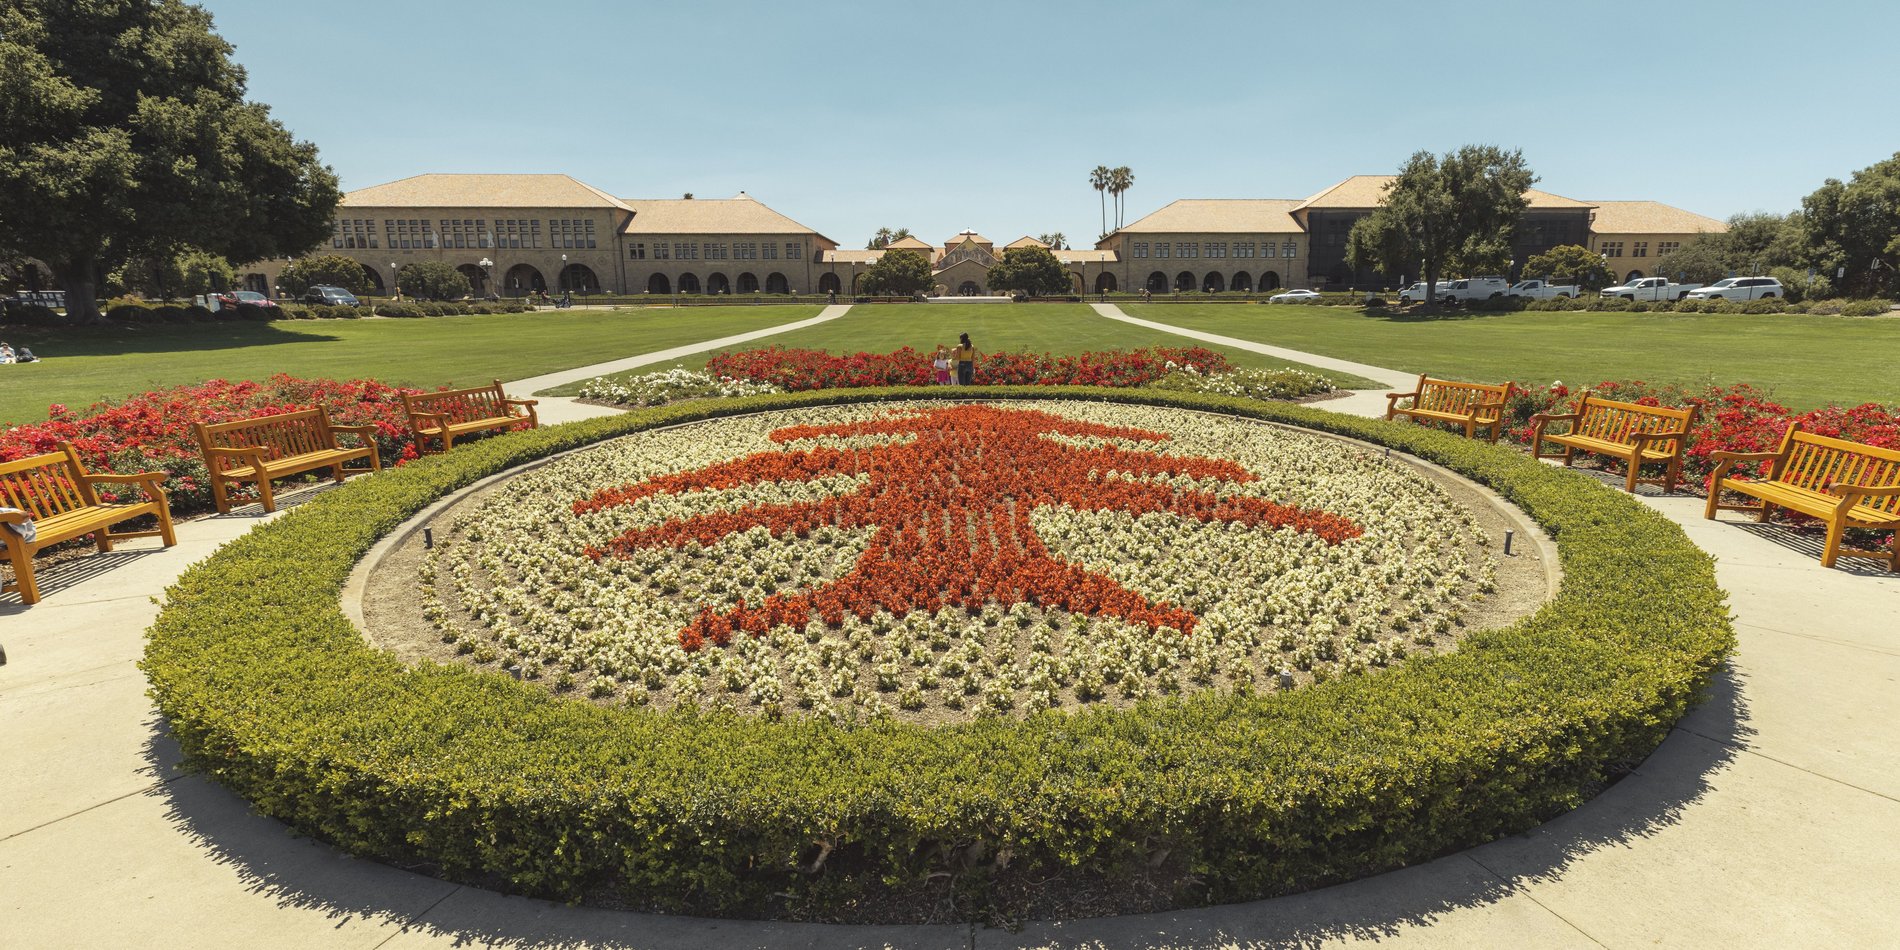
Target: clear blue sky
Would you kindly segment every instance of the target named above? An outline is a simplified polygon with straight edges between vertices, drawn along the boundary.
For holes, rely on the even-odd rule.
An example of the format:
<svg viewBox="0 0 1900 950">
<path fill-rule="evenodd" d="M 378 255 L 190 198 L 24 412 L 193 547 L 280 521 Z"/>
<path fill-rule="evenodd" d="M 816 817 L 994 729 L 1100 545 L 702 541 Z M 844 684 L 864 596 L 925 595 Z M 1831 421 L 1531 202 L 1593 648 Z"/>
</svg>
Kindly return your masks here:
<svg viewBox="0 0 1900 950">
<path fill-rule="evenodd" d="M 848 246 L 860 246 L 879 225 L 908 226 L 933 243 L 968 226 L 1000 241 L 1056 229 L 1086 247 L 1100 228 L 1099 203 L 1086 175 L 1097 163 L 1133 168 L 1128 220 L 1180 197 L 1303 197 L 1351 173 L 1389 173 L 1413 151 L 1487 142 L 1522 149 L 1545 189 L 1583 199 L 1653 198 L 1716 217 L 1752 210 L 1787 211 L 1817 185 L 1900 152 L 1900 5 L 1891 0 L 1764 2 L 1283 2 L 644 3 L 637 0 L 332 0 L 322 3 L 204 0 L 250 74 L 251 91 L 300 137 L 315 141 L 348 190 L 426 172 L 564 172 L 622 197 L 726 197 L 743 190 Z"/>
</svg>

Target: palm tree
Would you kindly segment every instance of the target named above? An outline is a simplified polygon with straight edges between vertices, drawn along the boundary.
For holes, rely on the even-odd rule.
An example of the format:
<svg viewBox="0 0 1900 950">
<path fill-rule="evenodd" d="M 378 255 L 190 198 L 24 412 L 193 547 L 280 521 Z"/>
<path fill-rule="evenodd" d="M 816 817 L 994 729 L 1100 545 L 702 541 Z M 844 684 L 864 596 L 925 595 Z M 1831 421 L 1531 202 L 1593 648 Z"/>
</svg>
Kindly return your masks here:
<svg viewBox="0 0 1900 950">
<path fill-rule="evenodd" d="M 1127 166 L 1121 166 L 1109 171 L 1109 190 L 1115 196 L 1117 204 L 1116 219 L 1116 226 L 1118 230 L 1123 225 L 1123 202 L 1122 195 L 1131 188 L 1134 181 L 1134 176 L 1131 169 Z"/>
<path fill-rule="evenodd" d="M 1111 170 L 1105 165 L 1098 165 L 1091 171 L 1089 179 L 1092 186 L 1102 197 L 1103 206 L 1102 211 L 1102 233 L 1107 234 L 1106 191 L 1110 186 L 1112 174 Z"/>
</svg>

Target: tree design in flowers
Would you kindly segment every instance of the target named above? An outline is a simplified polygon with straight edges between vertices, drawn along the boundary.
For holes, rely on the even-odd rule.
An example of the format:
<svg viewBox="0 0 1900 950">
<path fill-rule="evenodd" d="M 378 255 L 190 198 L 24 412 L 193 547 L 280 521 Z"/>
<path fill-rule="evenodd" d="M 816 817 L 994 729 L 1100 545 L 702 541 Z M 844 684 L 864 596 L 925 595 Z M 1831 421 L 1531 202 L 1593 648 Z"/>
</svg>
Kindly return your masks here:
<svg viewBox="0 0 1900 950">
<path fill-rule="evenodd" d="M 1046 435 L 1157 442 L 1170 438 L 1162 433 L 1075 420 L 1038 411 L 965 404 L 846 424 L 790 426 L 770 433 L 778 444 L 823 437 L 890 436 L 892 441 L 866 448 L 825 447 L 764 453 L 598 492 L 572 506 L 577 515 L 629 504 L 648 496 L 846 475 L 865 479 L 860 489 L 819 501 L 758 505 L 632 529 L 587 554 L 594 559 L 694 541 L 704 545 L 762 525 L 776 537 L 803 536 L 824 525 L 875 531 L 865 551 L 846 575 L 801 593 L 770 593 L 759 606 L 705 607 L 678 635 L 683 648 L 727 644 L 738 630 L 760 635 L 778 624 L 805 625 L 814 614 L 831 627 L 842 623 L 846 611 L 868 618 L 879 607 L 897 616 L 953 606 L 975 611 L 990 603 L 1006 607 L 1021 603 L 1190 632 L 1198 619 L 1191 611 L 1149 599 L 1107 577 L 1052 556 L 1032 527 L 1030 513 L 1046 504 L 1138 515 L 1161 512 L 1195 520 L 1307 531 L 1333 544 L 1359 535 L 1363 529 L 1342 516 L 1251 497 L 1228 497 L 1145 478 L 1177 476 L 1239 484 L 1256 477 L 1233 461 L 1132 451 L 1108 444 L 1081 447 Z"/>
</svg>

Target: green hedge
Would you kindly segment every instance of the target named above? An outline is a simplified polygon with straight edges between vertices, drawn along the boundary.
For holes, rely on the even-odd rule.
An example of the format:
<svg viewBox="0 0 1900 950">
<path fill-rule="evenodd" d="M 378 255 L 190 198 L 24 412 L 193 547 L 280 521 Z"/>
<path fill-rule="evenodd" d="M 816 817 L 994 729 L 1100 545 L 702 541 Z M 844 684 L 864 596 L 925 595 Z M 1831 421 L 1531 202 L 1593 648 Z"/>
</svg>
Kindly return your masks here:
<svg viewBox="0 0 1900 950">
<path fill-rule="evenodd" d="M 238 539 L 182 575 L 151 631 L 143 668 L 189 762 L 284 822 L 354 853 L 564 900 L 602 892 L 667 911 L 767 913 L 790 906 L 829 915 L 889 888 L 911 891 L 931 872 L 950 871 L 962 895 L 1014 892 L 1065 868 L 1112 877 L 1155 861 L 1202 882 L 1180 901 L 1248 900 L 1358 878 L 1527 829 L 1578 804 L 1651 752 L 1705 689 L 1734 640 L 1710 559 L 1663 517 L 1578 473 L 1426 428 L 1358 419 L 1301 406 L 1137 390 L 984 387 L 813 392 L 669 406 L 494 438 L 330 491 Z M 339 590 L 354 563 L 380 537 L 444 493 L 538 457 L 635 431 L 743 412 L 852 402 L 987 397 L 1160 404 L 1289 423 L 1383 443 L 1463 472 L 1518 503 L 1556 538 L 1566 579 L 1558 597 L 1514 626 L 1472 633 L 1457 651 L 1282 694 L 1201 694 L 1112 710 L 975 722 L 934 729 L 890 722 L 856 726 L 594 705 L 560 699 L 497 672 L 451 665 L 407 666 L 365 644 L 339 610 Z M 836 845 L 820 873 L 802 873 L 820 841 Z"/>
</svg>

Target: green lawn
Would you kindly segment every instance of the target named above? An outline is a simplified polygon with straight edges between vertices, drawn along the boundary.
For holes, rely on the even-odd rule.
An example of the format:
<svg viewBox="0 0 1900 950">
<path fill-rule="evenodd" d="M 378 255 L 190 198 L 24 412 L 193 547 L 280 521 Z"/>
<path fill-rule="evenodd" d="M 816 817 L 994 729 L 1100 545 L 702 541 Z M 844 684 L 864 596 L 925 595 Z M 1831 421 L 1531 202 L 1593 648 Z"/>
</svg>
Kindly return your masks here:
<svg viewBox="0 0 1900 950">
<path fill-rule="evenodd" d="M 53 328 L 5 327 L 0 339 L 30 346 L 44 363 L 0 366 L 0 424 L 41 421 L 50 402 L 76 407 L 156 387 L 193 383 L 213 378 L 261 378 L 280 371 L 306 377 L 375 378 L 393 383 L 426 386 L 521 378 L 725 336 L 817 315 L 818 306 L 741 306 L 674 309 L 594 310 L 429 318 L 226 323 L 147 327 Z"/>
<path fill-rule="evenodd" d="M 1900 403 L 1900 374 L 1893 369 L 1900 352 L 1900 319 L 1814 316 L 1791 314 L 1744 315 L 1560 312 L 1529 312 L 1459 315 L 1434 319 L 1371 314 L 1356 309 L 1294 306 L 1130 305 L 1124 311 L 1146 319 L 1400 370 L 1482 380 L 1512 379 L 1537 386 L 1560 380 L 1575 388 L 1614 378 L 1681 383 L 1753 383 L 1792 408 L 1807 409 L 1826 404 Z"/>
<path fill-rule="evenodd" d="M 1106 319 L 1081 304 L 891 304 L 856 306 L 839 319 L 748 345 L 816 348 L 835 353 L 891 352 L 907 345 L 924 352 L 940 344 L 955 346 L 960 333 L 969 333 L 978 349 L 984 352 L 1011 351 L 1046 352 L 1065 354 L 1153 346 L 1207 346 L 1198 341 Z M 1302 369 L 1322 373 L 1346 388 L 1377 386 L 1365 380 L 1241 350 L 1226 353 L 1234 364 L 1246 367 Z M 704 359 L 687 359 L 678 364 L 697 368 L 704 365 Z M 578 384 L 549 391 L 569 395 L 579 389 Z"/>
</svg>

